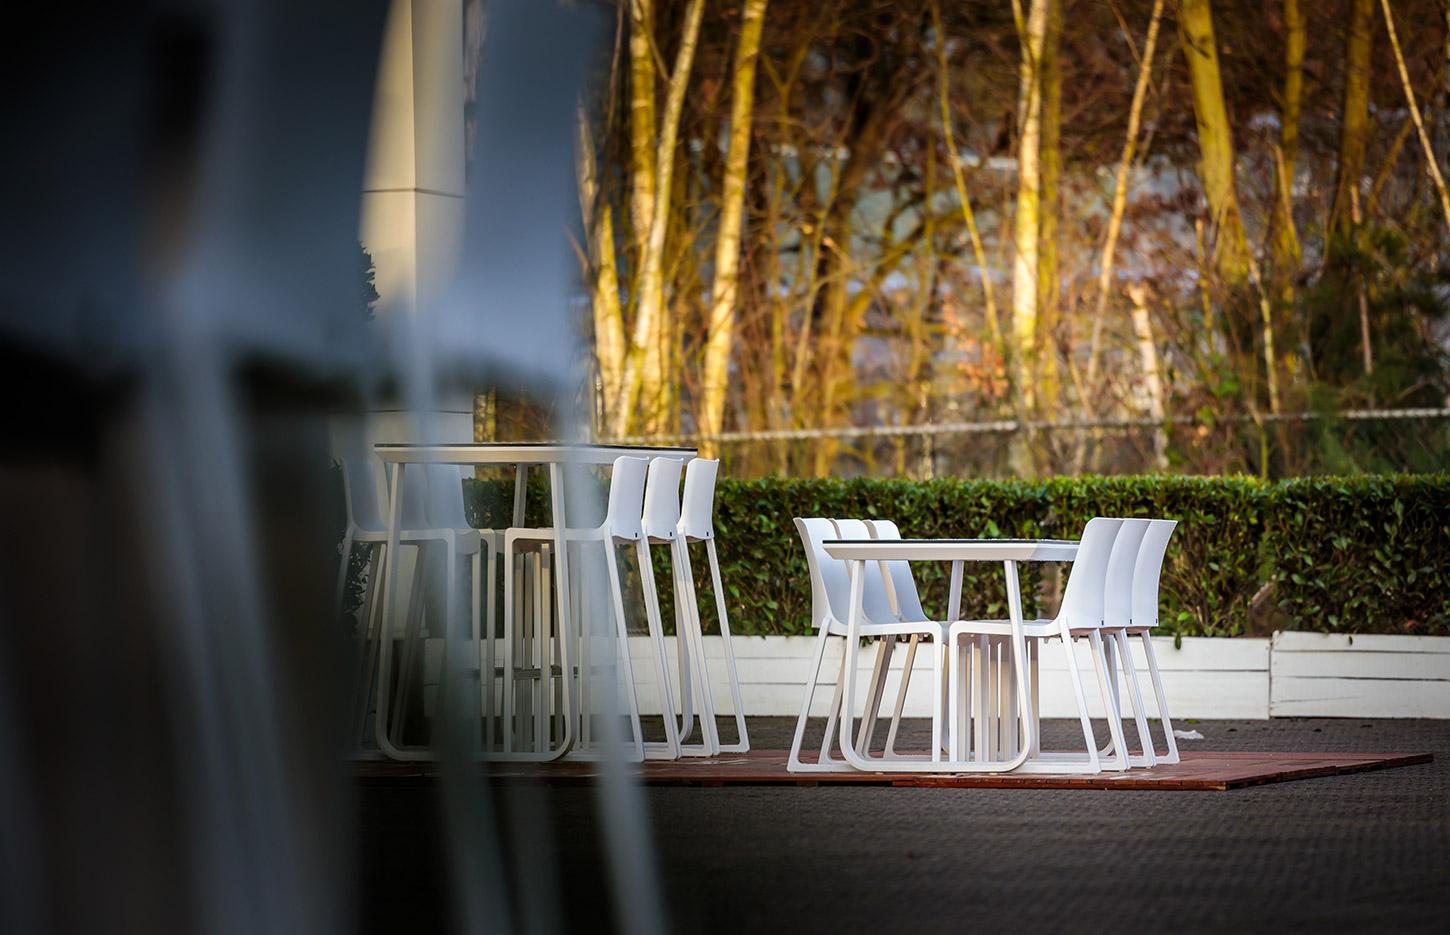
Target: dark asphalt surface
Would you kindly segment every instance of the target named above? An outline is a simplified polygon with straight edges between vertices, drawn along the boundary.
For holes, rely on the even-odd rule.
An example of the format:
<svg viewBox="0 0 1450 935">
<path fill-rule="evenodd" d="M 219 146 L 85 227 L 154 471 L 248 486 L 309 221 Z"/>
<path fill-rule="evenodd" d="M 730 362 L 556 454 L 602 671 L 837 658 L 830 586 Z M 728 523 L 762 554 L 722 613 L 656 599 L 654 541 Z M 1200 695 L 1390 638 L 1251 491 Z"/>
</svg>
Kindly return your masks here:
<svg viewBox="0 0 1450 935">
<path fill-rule="evenodd" d="M 1415 767 L 1218 792 L 1065 791 L 857 787 L 663 787 L 644 789 L 671 932 L 1093 931 L 1124 927 L 1132 931 L 1450 931 L 1450 721 L 1296 720 L 1179 723 L 1205 733 L 1205 740 L 1182 742 L 1188 749 L 1306 751 L 1430 751 L 1436 762 Z M 537 931 L 599 931 L 610 925 L 608 877 L 599 846 L 596 794 L 588 788 L 497 790 L 495 801 L 515 859 L 522 853 L 528 867 L 510 882 L 521 928 Z M 366 931 L 447 931 L 453 922 L 436 785 L 417 783 L 358 785 L 360 928 Z M 753 747 L 785 747 L 791 726 L 789 719 L 755 719 L 751 726 Z M 1049 747 L 1070 744 L 1072 723 L 1050 721 L 1044 735 Z"/>
</svg>

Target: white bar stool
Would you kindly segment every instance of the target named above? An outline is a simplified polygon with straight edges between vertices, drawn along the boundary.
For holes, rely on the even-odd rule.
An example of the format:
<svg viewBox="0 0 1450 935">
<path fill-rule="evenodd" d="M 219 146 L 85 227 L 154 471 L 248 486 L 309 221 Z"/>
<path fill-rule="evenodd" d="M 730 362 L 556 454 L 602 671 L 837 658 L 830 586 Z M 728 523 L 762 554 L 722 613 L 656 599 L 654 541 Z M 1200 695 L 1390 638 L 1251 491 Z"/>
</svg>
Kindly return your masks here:
<svg viewBox="0 0 1450 935">
<path fill-rule="evenodd" d="M 689 549 L 691 543 L 705 542 L 737 731 L 737 742 L 730 744 L 719 743 L 718 730 L 714 739 L 717 753 L 740 753 L 749 751 L 749 741 L 736 660 L 734 655 L 713 523 L 713 503 L 719 464 L 718 459 L 694 458 L 686 466 L 680 516 L 676 528 L 680 546 L 678 559 L 681 571 L 678 580 L 685 590 L 677 595 L 677 603 L 683 603 L 691 617 L 691 633 L 698 651 L 696 660 L 707 695 L 711 685 L 703 641 L 703 630 Z M 689 682 L 682 673 L 683 723 L 691 721 Z"/>
</svg>

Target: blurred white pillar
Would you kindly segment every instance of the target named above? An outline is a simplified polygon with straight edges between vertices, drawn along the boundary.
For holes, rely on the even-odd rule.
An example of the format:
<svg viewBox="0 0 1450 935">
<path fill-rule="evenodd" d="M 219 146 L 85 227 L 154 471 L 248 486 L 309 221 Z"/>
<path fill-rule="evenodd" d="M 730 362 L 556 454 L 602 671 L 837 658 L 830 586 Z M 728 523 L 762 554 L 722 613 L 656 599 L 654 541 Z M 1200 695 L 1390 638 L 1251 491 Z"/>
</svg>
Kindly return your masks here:
<svg viewBox="0 0 1450 935">
<path fill-rule="evenodd" d="M 362 197 L 361 239 L 376 265 L 377 316 L 412 315 L 446 288 L 455 268 L 462 234 L 465 176 L 462 0 L 392 0 L 381 50 L 368 161 Z M 437 399 L 429 428 L 452 440 L 472 440 L 471 398 Z M 417 421 L 393 404 L 371 413 L 366 432 L 369 442 L 412 440 Z"/>
</svg>

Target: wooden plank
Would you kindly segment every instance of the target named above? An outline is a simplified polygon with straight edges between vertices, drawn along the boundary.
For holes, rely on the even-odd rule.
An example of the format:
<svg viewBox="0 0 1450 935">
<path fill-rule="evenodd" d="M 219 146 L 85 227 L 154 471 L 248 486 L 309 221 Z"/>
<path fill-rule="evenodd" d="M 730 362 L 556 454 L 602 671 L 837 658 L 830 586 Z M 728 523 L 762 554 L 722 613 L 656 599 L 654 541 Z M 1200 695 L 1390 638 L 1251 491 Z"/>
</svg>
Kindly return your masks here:
<svg viewBox="0 0 1450 935">
<path fill-rule="evenodd" d="M 1360 651 L 1352 650 L 1310 652 L 1275 650 L 1272 662 L 1272 677 L 1347 678 L 1391 680 L 1450 681 L 1450 654 L 1416 652 Z"/>
<path fill-rule="evenodd" d="M 1297 631 L 1278 631 L 1273 636 L 1274 652 L 1333 652 L 1340 651 L 1369 652 L 1408 652 L 1450 655 L 1450 637 L 1382 634 L 1326 634 Z"/>
<path fill-rule="evenodd" d="M 1272 682 L 1271 715 L 1276 716 L 1379 717 L 1397 718 L 1401 717 L 1442 718 L 1450 717 L 1450 681 L 1335 678 L 1277 677 Z"/>
<path fill-rule="evenodd" d="M 1434 758 L 1428 753 L 1339 754 L 1321 753 L 1264 753 L 1189 751 L 1179 764 L 1086 776 L 1076 775 L 828 773 L 792 774 L 786 770 L 786 750 L 758 750 L 745 754 L 711 759 L 645 763 L 635 768 L 638 779 L 645 784 L 715 786 L 748 785 L 800 786 L 855 785 L 940 788 L 1092 789 L 1142 791 L 1223 791 L 1257 785 L 1429 763 Z M 564 785 L 596 782 L 601 768 L 595 763 L 566 762 L 547 766 L 494 763 L 486 768 L 491 778 L 501 781 L 522 781 Z M 435 766 L 370 761 L 357 764 L 356 774 L 360 782 L 432 782 Z"/>
</svg>

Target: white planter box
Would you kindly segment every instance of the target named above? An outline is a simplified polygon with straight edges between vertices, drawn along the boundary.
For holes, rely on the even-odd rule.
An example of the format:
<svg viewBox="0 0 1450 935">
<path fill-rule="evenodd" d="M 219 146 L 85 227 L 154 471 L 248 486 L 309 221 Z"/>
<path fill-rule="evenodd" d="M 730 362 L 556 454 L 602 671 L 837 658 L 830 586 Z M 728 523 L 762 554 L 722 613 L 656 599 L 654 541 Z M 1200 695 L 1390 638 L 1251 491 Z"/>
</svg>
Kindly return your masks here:
<svg viewBox="0 0 1450 935">
<path fill-rule="evenodd" d="M 1380 635 L 1346 636 L 1296 632 L 1278 632 L 1273 637 L 1270 716 L 1401 717 L 1450 718 L 1450 637 L 1427 637 Z"/>
<path fill-rule="evenodd" d="M 1267 718 L 1269 698 L 1269 639 L 1184 639 L 1182 649 L 1175 649 L 1171 638 L 1154 639 L 1171 711 L 1175 717 Z M 734 642 L 745 708 L 750 715 L 798 716 L 804 683 L 816 642 L 816 637 L 737 637 Z M 1060 643 L 1045 646 L 1041 661 L 1042 713 L 1049 718 L 1077 715 Z M 906 714 L 911 717 L 931 716 L 931 649 L 924 643 L 917 655 L 907 697 Z M 631 637 L 631 648 L 644 711 L 659 711 L 654 676 L 643 667 L 648 661 L 648 641 Z M 824 717 L 831 695 L 831 686 L 840 663 L 844 640 L 830 640 L 812 713 Z M 1074 647 L 1085 676 L 1085 691 L 1093 711 L 1101 711 L 1100 693 L 1086 643 Z M 905 647 L 899 645 L 892 658 L 887 685 L 888 697 L 895 698 L 905 657 Z M 729 691 L 723 679 L 723 666 L 711 668 L 717 710 L 729 712 Z M 875 647 L 868 646 L 858 655 L 859 695 L 863 693 L 874 662 Z M 720 655 L 719 637 L 707 637 L 707 652 L 712 658 Z M 1135 658 L 1146 677 L 1146 665 L 1139 645 L 1134 648 Z"/>
<path fill-rule="evenodd" d="M 1361 635 L 1356 637 L 1280 631 L 1271 638 L 1185 638 L 1177 649 L 1169 637 L 1153 638 L 1172 714 L 1177 719 L 1247 719 L 1290 716 L 1450 718 L 1450 637 Z M 797 716 L 805 680 L 817 642 L 814 636 L 736 637 L 734 641 L 745 711 L 752 716 Z M 1043 716 L 1077 716 L 1060 643 L 1045 644 L 1041 661 Z M 647 637 L 630 636 L 630 653 L 642 713 L 658 714 L 660 699 Z M 925 644 L 917 655 L 905 712 L 912 717 L 930 716 L 931 651 Z M 718 635 L 705 637 L 716 711 L 723 715 L 734 713 Z M 811 713 L 824 717 L 845 641 L 830 639 Z M 1088 702 L 1095 716 L 1101 714 L 1100 693 L 1085 642 L 1075 645 Z M 887 685 L 888 698 L 895 698 L 905 658 L 904 644 L 894 653 Z M 858 656 L 859 698 L 869 678 L 876 649 L 868 644 Z M 1142 677 L 1148 710 L 1155 711 L 1140 642 L 1133 640 L 1134 658 Z M 436 682 L 441 644 L 429 640 L 425 682 Z M 666 638 L 671 677 L 678 686 L 676 641 Z"/>
</svg>

